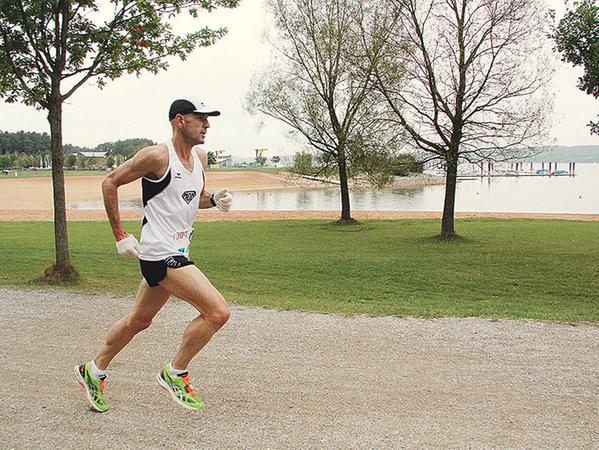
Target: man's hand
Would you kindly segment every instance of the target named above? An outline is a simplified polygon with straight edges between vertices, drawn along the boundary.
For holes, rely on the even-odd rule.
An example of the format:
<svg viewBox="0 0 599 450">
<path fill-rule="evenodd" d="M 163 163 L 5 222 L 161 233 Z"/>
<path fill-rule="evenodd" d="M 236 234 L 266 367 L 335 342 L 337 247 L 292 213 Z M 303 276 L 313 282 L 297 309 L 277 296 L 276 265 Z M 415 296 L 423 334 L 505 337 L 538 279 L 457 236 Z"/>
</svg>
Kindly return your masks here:
<svg viewBox="0 0 599 450">
<path fill-rule="evenodd" d="M 233 198 L 231 193 L 229 192 L 227 188 L 222 188 L 224 189 L 219 189 L 215 191 L 212 197 L 216 206 L 220 211 L 227 212 L 230 210 L 232 203 Z"/>
<path fill-rule="evenodd" d="M 138 257 L 141 250 L 140 246 L 136 238 L 132 235 L 128 235 L 127 237 L 116 242 L 117 251 L 120 256 L 131 256 Z"/>
</svg>

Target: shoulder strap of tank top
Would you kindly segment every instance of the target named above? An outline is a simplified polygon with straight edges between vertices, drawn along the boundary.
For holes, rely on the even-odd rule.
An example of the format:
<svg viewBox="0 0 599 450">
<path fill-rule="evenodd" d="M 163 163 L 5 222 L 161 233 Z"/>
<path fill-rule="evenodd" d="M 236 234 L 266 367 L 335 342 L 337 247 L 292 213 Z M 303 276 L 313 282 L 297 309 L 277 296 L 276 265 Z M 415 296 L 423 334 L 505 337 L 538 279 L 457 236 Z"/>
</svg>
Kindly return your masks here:
<svg viewBox="0 0 599 450">
<path fill-rule="evenodd" d="M 173 141 L 169 139 L 169 140 L 164 142 L 164 143 L 167 147 L 169 151 L 169 153 L 175 152 L 174 146 L 172 142 Z"/>
<path fill-rule="evenodd" d="M 204 167 L 202 162 L 199 156 L 197 151 L 194 149 L 193 148 L 194 167 L 199 167 L 199 169 L 203 174 L 204 172 Z"/>
</svg>

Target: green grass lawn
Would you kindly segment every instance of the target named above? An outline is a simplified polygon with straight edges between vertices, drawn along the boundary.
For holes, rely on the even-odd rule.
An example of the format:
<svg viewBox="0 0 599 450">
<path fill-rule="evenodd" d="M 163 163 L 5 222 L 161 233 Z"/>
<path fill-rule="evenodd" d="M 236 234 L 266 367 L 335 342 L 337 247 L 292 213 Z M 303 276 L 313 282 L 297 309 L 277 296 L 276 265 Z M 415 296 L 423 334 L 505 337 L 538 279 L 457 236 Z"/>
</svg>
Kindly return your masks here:
<svg viewBox="0 0 599 450">
<path fill-rule="evenodd" d="M 359 314 L 436 317 L 441 316 L 475 316 L 525 318 L 571 321 L 599 321 L 599 226 L 591 221 L 477 220 L 459 220 L 457 229 L 464 238 L 458 242 L 448 243 L 435 240 L 439 225 L 437 220 L 369 221 L 350 226 L 321 221 L 211 222 L 197 224 L 191 257 L 232 303 L 278 308 Z M 65 288 L 74 291 L 133 295 L 140 279 L 137 260 L 118 257 L 109 225 L 104 222 L 73 222 L 69 224 L 71 257 L 82 276 L 81 283 Z M 48 222 L 0 223 L 0 247 L 4 261 L 0 274 L 0 285 L 27 287 L 42 285 L 38 280 L 43 268 L 53 260 L 53 224 Z M 127 229 L 139 236 L 139 223 L 127 223 Z"/>
</svg>

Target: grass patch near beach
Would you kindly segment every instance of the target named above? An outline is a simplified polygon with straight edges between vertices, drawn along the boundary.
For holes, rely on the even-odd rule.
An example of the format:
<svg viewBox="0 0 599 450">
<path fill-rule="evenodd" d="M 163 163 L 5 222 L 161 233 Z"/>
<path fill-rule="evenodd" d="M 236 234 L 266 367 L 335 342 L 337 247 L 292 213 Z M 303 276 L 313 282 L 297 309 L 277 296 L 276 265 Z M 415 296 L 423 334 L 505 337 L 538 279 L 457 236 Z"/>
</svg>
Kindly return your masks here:
<svg viewBox="0 0 599 450">
<path fill-rule="evenodd" d="M 340 225 L 326 221 L 197 222 L 191 257 L 231 303 L 272 308 L 308 310 L 337 313 L 427 317 L 454 316 L 508 317 L 569 321 L 599 321 L 599 228 L 594 222 L 472 219 L 458 221 L 458 231 L 463 237 L 459 242 L 445 243 L 434 238 L 439 226 L 438 220 L 365 221 L 357 225 Z M 110 228 L 106 222 L 70 222 L 69 226 L 71 259 L 83 277 L 81 283 L 63 288 L 71 291 L 133 295 L 141 279 L 136 259 L 118 258 Z M 44 267 L 53 261 L 53 224 L 49 222 L 0 222 L 0 246 L 4 259 L 0 275 L 0 285 L 33 288 L 44 286 L 38 279 Z M 139 238 L 139 223 L 126 223 L 127 229 Z"/>
</svg>

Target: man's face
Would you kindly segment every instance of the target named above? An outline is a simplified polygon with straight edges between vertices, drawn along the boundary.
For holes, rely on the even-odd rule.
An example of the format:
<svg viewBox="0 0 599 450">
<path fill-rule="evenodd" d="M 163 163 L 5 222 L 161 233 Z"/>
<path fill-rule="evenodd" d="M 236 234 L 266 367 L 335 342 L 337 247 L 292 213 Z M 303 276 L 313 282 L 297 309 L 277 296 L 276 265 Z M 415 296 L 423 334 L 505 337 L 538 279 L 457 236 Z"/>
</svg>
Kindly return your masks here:
<svg viewBox="0 0 599 450">
<path fill-rule="evenodd" d="M 183 121 L 182 134 L 187 140 L 193 143 L 193 145 L 204 144 L 207 130 L 210 126 L 207 116 L 193 113 L 182 116 Z"/>
</svg>

